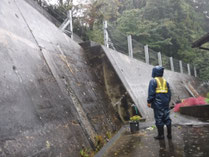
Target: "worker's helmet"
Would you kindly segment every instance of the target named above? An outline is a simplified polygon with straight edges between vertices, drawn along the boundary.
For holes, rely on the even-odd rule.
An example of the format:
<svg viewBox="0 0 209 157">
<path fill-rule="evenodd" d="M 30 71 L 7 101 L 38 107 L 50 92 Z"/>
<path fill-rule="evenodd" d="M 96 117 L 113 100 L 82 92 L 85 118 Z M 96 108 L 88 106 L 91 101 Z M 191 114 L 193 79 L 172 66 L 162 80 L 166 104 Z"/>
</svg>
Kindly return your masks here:
<svg viewBox="0 0 209 157">
<path fill-rule="evenodd" d="M 155 66 L 152 71 L 152 76 L 153 78 L 158 77 L 162 77 L 164 72 L 164 68 L 161 66 Z"/>
</svg>

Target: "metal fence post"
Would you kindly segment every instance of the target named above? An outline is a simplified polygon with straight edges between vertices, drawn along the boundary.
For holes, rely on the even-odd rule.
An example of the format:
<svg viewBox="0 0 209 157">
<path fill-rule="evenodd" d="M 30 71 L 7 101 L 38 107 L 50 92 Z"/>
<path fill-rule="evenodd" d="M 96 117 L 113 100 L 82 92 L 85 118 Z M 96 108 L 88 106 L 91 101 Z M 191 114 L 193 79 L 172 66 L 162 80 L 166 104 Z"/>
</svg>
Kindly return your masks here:
<svg viewBox="0 0 209 157">
<path fill-rule="evenodd" d="M 130 35 L 127 36 L 128 44 L 128 49 L 129 55 L 132 59 L 133 57 L 133 53 L 132 40 L 132 36 Z"/>
<path fill-rule="evenodd" d="M 175 71 L 174 70 L 173 57 L 170 57 L 170 63 L 171 71 Z"/>
<path fill-rule="evenodd" d="M 70 27 L 71 37 L 73 40 L 73 23 L 72 10 L 69 10 L 68 15 L 68 16 L 70 23 Z"/>
<path fill-rule="evenodd" d="M 180 70 L 180 72 L 183 73 L 183 67 L 181 59 L 179 62 Z"/>
<path fill-rule="evenodd" d="M 188 74 L 189 75 L 191 75 L 190 64 L 187 64 Z"/>
<path fill-rule="evenodd" d="M 109 37 L 107 29 L 108 29 L 107 21 L 104 21 L 104 25 L 103 23 L 104 27 L 104 44 L 108 49 L 109 47 L 109 43 L 108 40 L 109 42 Z"/>
<path fill-rule="evenodd" d="M 158 52 L 158 63 L 161 67 L 162 65 L 162 61 L 161 52 Z"/>
<path fill-rule="evenodd" d="M 145 61 L 148 65 L 149 63 L 149 54 L 148 45 L 146 45 L 144 46 L 145 56 Z"/>
<path fill-rule="evenodd" d="M 197 71 L 195 65 L 194 68 L 194 76 L 197 77 Z"/>
<path fill-rule="evenodd" d="M 67 32 L 68 35 L 69 31 L 70 31 L 70 37 L 73 38 L 73 23 L 72 10 L 69 10 L 67 16 L 67 17 L 64 21 L 60 26 L 59 28 L 64 32 Z M 70 23 L 70 30 L 67 30 L 65 29 L 67 28 Z"/>
</svg>

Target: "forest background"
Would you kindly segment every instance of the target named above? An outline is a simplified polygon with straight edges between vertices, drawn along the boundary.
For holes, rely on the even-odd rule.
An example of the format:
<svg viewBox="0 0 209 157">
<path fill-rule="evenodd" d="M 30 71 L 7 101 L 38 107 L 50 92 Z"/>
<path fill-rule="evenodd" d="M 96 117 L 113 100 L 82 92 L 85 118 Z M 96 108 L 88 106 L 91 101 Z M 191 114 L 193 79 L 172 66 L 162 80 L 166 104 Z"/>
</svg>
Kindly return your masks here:
<svg viewBox="0 0 209 157">
<path fill-rule="evenodd" d="M 46 3 L 46 6 L 51 14 L 57 18 L 61 23 L 66 17 L 68 9 L 73 9 L 74 19 L 73 17 L 74 32 L 84 40 L 91 40 L 103 44 L 103 21 L 105 20 L 114 25 L 114 29 L 116 29 L 127 35 L 132 35 L 132 38 L 138 41 L 144 45 L 148 44 L 150 48 L 157 52 L 161 52 L 162 54 L 176 58 L 185 62 L 194 64 L 198 70 L 198 76 L 203 80 L 209 80 L 209 51 L 205 51 L 198 49 L 192 49 L 192 43 L 204 35 L 209 32 L 209 0 L 91 0 L 75 2 L 72 0 L 58 0 L 57 3 Z M 207 43 L 204 47 L 209 47 Z"/>
</svg>

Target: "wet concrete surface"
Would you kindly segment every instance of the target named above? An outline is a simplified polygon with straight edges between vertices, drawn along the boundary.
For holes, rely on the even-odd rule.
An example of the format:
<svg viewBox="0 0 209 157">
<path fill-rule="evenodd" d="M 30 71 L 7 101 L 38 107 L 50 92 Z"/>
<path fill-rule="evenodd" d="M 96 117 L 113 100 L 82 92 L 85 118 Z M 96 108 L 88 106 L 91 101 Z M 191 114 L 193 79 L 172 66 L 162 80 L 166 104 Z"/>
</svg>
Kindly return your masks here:
<svg viewBox="0 0 209 157">
<path fill-rule="evenodd" d="M 23 0 L 1 0 L 0 7 L 0 58 L 1 62 L 0 75 L 0 152 L 0 156 L 19 157 L 31 156 L 44 157 L 50 156 L 69 157 L 67 156 L 75 157 L 80 156 L 79 152 L 83 146 L 90 148 L 91 144 L 90 137 L 92 138 L 92 134 L 105 135 L 108 130 L 110 132 L 117 131 L 121 124 L 115 115 L 114 109 L 110 104 L 110 100 L 105 92 L 105 88 L 94 72 L 94 67 L 89 66 L 85 51 L 75 42 L 69 38 L 41 14 Z M 140 79 L 129 76 L 139 82 L 140 86 L 133 87 L 143 90 L 137 93 L 138 99 L 145 102 L 145 92 L 144 90 L 147 85 L 146 81 L 142 84 L 143 80 L 149 80 L 144 77 Z M 120 63 L 125 66 L 130 62 L 129 58 L 122 56 Z M 138 68 L 141 74 L 147 69 Z M 116 53 L 114 57 L 120 59 Z M 172 72 L 171 71 L 170 76 L 175 77 Z M 107 53 L 111 53 L 108 48 Z M 135 65 L 135 61 L 130 66 Z M 143 67 L 148 66 L 143 63 Z M 130 83 L 134 86 L 135 82 Z M 138 67 L 142 66 L 139 63 Z"/>
<path fill-rule="evenodd" d="M 1 0 L 0 5 L 0 58 L 1 62 L 0 77 L 0 157 L 9 156 L 9 157 L 42 156 L 78 157 L 83 146 L 91 149 L 93 134 L 105 135 L 107 131 L 112 132 L 117 131 L 117 127 L 119 128 L 121 123 L 115 115 L 114 110 L 110 105 L 110 101 L 98 79 L 95 75 L 91 67 L 87 66 L 86 52 L 75 42 L 69 38 L 37 11 L 23 0 Z"/>
<path fill-rule="evenodd" d="M 140 113 L 142 117 L 149 121 L 153 121 L 152 110 L 148 108 L 147 107 L 147 97 L 148 89 L 147 87 L 151 79 L 151 73 L 153 66 L 142 62 L 125 55 L 116 51 L 109 49 L 104 46 L 102 46 L 102 50 L 107 57 L 111 64 L 115 70 L 121 81 L 125 87 L 127 91 L 138 108 Z M 205 93 L 208 89 L 208 87 L 202 88 L 200 88 L 200 82 L 195 78 L 188 75 L 170 71 L 171 70 L 165 70 L 164 75 L 165 79 L 169 82 L 171 89 L 172 94 L 172 98 L 171 103 L 175 103 L 176 101 L 190 97 L 190 95 L 186 89 L 184 83 L 185 82 L 186 83 L 190 82 L 190 84 L 200 93 L 198 94 Z"/>
<path fill-rule="evenodd" d="M 209 126 L 183 126 L 177 125 L 172 127 L 173 134 L 173 138 L 169 141 L 166 137 L 164 140 L 156 140 L 153 138 L 156 134 L 157 130 L 155 128 L 152 130 L 145 129 L 141 129 L 138 133 L 133 134 L 127 129 L 110 149 L 102 156 L 107 157 L 145 157 L 209 157 Z M 165 132 L 166 135 L 166 128 L 164 128 Z"/>
</svg>

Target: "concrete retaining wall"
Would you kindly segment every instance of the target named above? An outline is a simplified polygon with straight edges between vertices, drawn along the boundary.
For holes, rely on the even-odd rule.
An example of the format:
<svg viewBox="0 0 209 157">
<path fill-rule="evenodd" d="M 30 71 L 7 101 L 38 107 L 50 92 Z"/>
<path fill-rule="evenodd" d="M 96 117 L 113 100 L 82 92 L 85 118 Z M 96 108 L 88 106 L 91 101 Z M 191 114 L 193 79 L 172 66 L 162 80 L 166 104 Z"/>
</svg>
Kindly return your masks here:
<svg viewBox="0 0 209 157">
<path fill-rule="evenodd" d="M 45 17 L 54 24 L 59 27 L 61 24 L 57 19 L 52 16 L 43 8 L 36 2 L 38 1 L 32 0 L 24 0 L 34 8 Z"/>
<path fill-rule="evenodd" d="M 142 116 L 148 121 L 154 120 L 153 113 L 152 109 L 148 108 L 147 105 L 148 86 L 151 79 L 151 75 L 153 66 L 132 58 L 123 54 L 103 46 L 100 47 L 98 46 L 93 48 L 89 53 L 90 56 L 97 56 L 97 58 L 93 57 L 92 61 L 94 67 L 100 67 L 95 65 L 101 65 L 101 61 L 99 61 L 99 58 L 106 58 L 111 65 L 110 70 L 115 72 L 115 75 L 119 77 L 119 80 L 123 85 L 126 90 L 133 101 L 137 106 Z M 171 88 L 172 94 L 172 99 L 171 103 L 175 103 L 177 101 L 181 99 L 187 98 L 191 96 L 185 87 L 188 83 L 192 85 L 201 94 L 209 89 L 201 88 L 200 83 L 197 78 L 187 75 L 175 72 L 169 70 L 165 70 L 164 75 L 165 79 L 169 82 Z M 111 104 L 114 104 L 119 98 L 116 100 Z M 101 71 L 100 69 L 96 71 Z M 123 93 L 125 92 L 120 92 Z"/>
<path fill-rule="evenodd" d="M 146 107 L 147 88 L 151 73 L 152 66 L 143 63 L 102 46 L 97 47 L 94 51 L 86 52 L 75 42 L 68 37 L 36 10 L 23 0 L 1 0 L 0 7 L 0 58 L 1 62 L 0 75 L 0 136 L 1 140 L 0 147 L 0 156 L 22 157 L 25 156 L 56 156 L 65 157 L 70 156 L 74 157 L 78 156 L 82 146 L 92 148 L 95 142 L 95 136 L 100 135 L 104 137 L 107 132 L 116 132 L 122 125 L 118 119 L 114 107 L 110 104 L 117 104 L 117 100 L 121 100 L 121 95 L 131 98 L 138 107 L 143 116 L 148 120 L 152 120 L 152 110 Z M 190 96 L 183 86 L 182 81 L 198 82 L 192 77 L 169 71 L 165 71 L 165 78 L 170 82 L 174 95 L 173 100 Z M 98 65 L 96 68 L 92 65 Z M 117 88 L 113 90 L 112 87 Z"/>
<path fill-rule="evenodd" d="M 153 66 L 147 64 L 115 51 L 102 46 L 102 50 L 100 51 L 103 51 L 110 61 L 113 67 L 117 73 L 129 94 L 138 107 L 143 116 L 148 120 L 152 120 L 153 118 L 153 113 L 152 109 L 147 108 L 147 102 L 146 102 L 148 91 L 148 85 L 150 80 L 152 79 L 151 76 Z M 195 89 L 198 89 L 199 93 L 201 93 L 205 91 L 205 89 L 198 88 L 200 87 L 200 83 L 197 78 L 195 78 L 191 76 L 167 70 L 165 70 L 164 75 L 165 78 L 169 83 L 171 87 L 172 95 L 172 101 L 174 104 L 177 100 L 190 97 L 191 96 L 185 87 L 185 84 L 189 83 L 193 85 Z"/>
<path fill-rule="evenodd" d="M 79 152 L 83 146 L 87 148 L 91 148 L 95 142 L 95 135 L 105 136 L 107 132 L 115 132 L 120 128 L 121 123 L 116 116 L 107 94 L 104 92 L 104 88 L 100 83 L 96 75 L 92 72 L 92 68 L 88 66 L 84 51 L 79 45 L 68 37 L 36 10 L 23 0 L 1 0 L 0 7 L 0 58 L 1 62 L 0 75 L 0 136 L 1 140 L 0 147 L 0 156 L 22 157 L 27 156 L 61 156 L 65 157 L 70 156 L 74 157 L 79 156 Z"/>
</svg>

